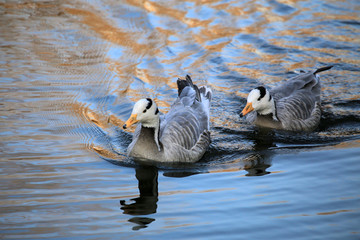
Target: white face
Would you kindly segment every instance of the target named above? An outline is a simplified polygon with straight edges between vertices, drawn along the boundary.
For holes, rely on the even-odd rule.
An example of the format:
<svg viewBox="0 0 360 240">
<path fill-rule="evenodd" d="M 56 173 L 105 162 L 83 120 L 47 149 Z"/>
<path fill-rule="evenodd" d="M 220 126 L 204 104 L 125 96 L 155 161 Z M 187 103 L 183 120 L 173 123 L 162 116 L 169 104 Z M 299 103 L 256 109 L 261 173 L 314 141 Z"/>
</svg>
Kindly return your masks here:
<svg viewBox="0 0 360 240">
<path fill-rule="evenodd" d="M 158 112 L 156 104 L 152 99 L 148 98 L 146 99 L 142 99 L 135 103 L 132 113 L 132 115 L 135 114 L 137 115 L 137 120 L 140 122 L 146 122 L 155 118 L 156 114 L 157 115 L 159 114 L 155 112 L 157 111 Z"/>
<path fill-rule="evenodd" d="M 143 126 L 148 127 L 158 127 L 159 123 L 159 112 L 156 104 L 152 99 L 148 98 L 144 99 L 142 99 L 137 102 L 134 106 L 132 113 L 130 117 L 125 123 L 123 127 L 125 129 L 130 126 L 137 123 L 138 122 L 142 123 Z"/>
<path fill-rule="evenodd" d="M 259 87 L 254 89 L 249 93 L 247 100 L 248 103 L 251 103 L 254 110 L 259 111 L 257 112 L 265 111 L 271 108 L 271 100 L 269 91 L 263 87 Z"/>
</svg>

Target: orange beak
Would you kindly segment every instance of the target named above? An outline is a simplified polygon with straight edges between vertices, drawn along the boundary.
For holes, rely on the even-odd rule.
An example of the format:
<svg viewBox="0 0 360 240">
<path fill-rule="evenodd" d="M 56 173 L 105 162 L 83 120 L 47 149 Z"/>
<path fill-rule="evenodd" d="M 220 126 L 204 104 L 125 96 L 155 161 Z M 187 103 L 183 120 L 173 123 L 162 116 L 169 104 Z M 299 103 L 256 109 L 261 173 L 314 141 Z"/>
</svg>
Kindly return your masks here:
<svg viewBox="0 0 360 240">
<path fill-rule="evenodd" d="M 250 102 L 249 104 L 248 102 L 242 111 L 240 115 L 240 117 L 242 117 L 249 113 L 250 112 L 254 110 L 253 106 L 252 108 L 252 103 Z"/>
<path fill-rule="evenodd" d="M 127 120 L 123 126 L 123 129 L 125 129 L 130 126 L 138 122 L 140 120 L 137 120 L 137 114 L 132 114 L 128 120 Z"/>
</svg>

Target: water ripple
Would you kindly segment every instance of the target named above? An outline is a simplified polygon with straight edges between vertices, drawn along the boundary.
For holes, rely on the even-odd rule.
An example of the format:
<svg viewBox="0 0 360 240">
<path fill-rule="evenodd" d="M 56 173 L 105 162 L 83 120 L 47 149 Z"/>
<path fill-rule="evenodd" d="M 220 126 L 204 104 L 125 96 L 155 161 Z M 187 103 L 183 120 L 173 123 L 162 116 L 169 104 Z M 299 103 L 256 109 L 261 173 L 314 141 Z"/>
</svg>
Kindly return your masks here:
<svg viewBox="0 0 360 240">
<path fill-rule="evenodd" d="M 38 239 L 44 238 L 97 239 L 129 238 L 200 239 L 222 238 L 237 239 L 240 231 L 244 238 L 308 239 L 319 233 L 326 239 L 354 239 L 359 235 L 357 229 L 359 193 L 358 161 L 360 141 L 359 26 L 359 3 L 355 1 L 311 1 L 265 0 L 231 1 L 216 0 L 198 1 L 83 0 L 69 1 L 16 1 L 0 3 L 0 114 L 0 203 L 1 238 Z M 211 110 L 211 126 L 212 144 L 202 160 L 193 164 L 170 164 L 146 163 L 126 157 L 126 152 L 134 127 L 125 132 L 121 127 L 129 116 L 135 101 L 147 97 L 153 97 L 162 113 L 166 113 L 177 96 L 176 79 L 189 73 L 196 84 L 210 86 L 214 92 Z M 295 133 L 257 129 L 239 117 L 240 109 L 245 105 L 248 92 L 258 85 L 274 86 L 293 76 L 300 70 L 312 70 L 323 65 L 334 65 L 331 70 L 321 74 L 322 92 L 322 114 L 320 126 L 313 133 Z"/>
</svg>

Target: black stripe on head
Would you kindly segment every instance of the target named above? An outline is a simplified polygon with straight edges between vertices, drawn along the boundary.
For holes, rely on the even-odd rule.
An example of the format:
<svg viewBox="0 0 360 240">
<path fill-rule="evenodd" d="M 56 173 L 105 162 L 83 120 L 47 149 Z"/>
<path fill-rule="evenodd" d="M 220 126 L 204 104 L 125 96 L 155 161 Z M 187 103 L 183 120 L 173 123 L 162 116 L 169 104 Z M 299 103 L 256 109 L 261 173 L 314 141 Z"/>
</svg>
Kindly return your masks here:
<svg viewBox="0 0 360 240">
<path fill-rule="evenodd" d="M 148 98 L 146 98 L 148 102 L 147 107 L 146 105 L 146 109 L 147 109 L 151 108 L 152 104 L 153 104 L 152 99 Z"/>
<path fill-rule="evenodd" d="M 156 108 L 155 114 L 156 116 L 159 112 L 158 108 Z"/>
<path fill-rule="evenodd" d="M 259 102 L 261 98 L 262 99 L 265 95 L 266 93 L 266 89 L 262 86 L 260 86 L 255 89 L 258 89 L 260 92 L 260 98 L 259 96 L 258 100 Z"/>
</svg>

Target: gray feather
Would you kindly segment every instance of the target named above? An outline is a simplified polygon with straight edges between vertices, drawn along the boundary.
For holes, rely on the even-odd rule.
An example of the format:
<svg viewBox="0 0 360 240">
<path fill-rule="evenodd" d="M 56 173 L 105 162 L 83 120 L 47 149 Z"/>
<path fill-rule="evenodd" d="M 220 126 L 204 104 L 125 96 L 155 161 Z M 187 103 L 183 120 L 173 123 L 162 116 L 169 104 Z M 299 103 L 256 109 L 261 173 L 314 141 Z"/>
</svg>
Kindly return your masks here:
<svg viewBox="0 0 360 240">
<path fill-rule="evenodd" d="M 181 79 L 177 79 L 178 91 L 178 97 L 171 106 L 169 112 L 160 118 L 159 140 L 161 145 L 161 151 L 158 151 L 154 140 L 154 133 L 139 125 L 134 134 L 133 140 L 128 149 L 128 155 L 131 156 L 164 162 L 194 162 L 199 160 L 206 151 L 210 144 L 209 119 L 209 111 L 212 94 L 210 89 L 206 87 L 200 87 L 200 90 L 192 81 L 189 75 L 185 80 Z"/>
<path fill-rule="evenodd" d="M 329 69 L 333 66 L 326 67 L 320 68 L 312 72 L 301 73 L 298 75 L 288 80 L 283 84 L 270 90 L 270 94 L 274 98 L 276 115 L 278 121 L 274 120 L 271 116 L 264 116 L 260 115 L 255 112 L 247 114 L 247 120 L 257 125 L 261 126 L 296 131 L 310 131 L 315 129 L 319 125 L 321 114 L 321 101 L 320 97 L 321 91 L 320 78 L 315 74 Z"/>
</svg>

